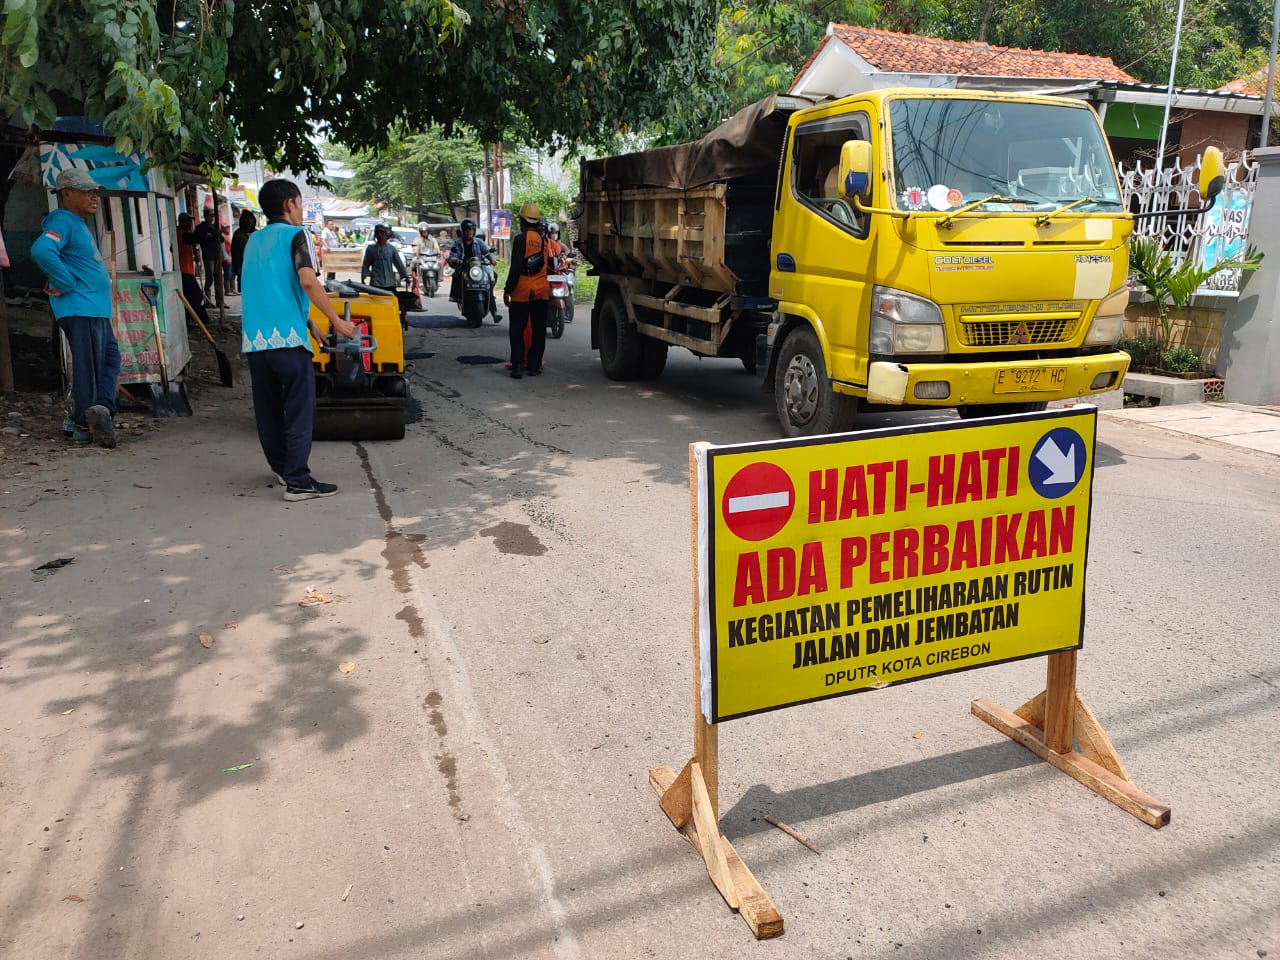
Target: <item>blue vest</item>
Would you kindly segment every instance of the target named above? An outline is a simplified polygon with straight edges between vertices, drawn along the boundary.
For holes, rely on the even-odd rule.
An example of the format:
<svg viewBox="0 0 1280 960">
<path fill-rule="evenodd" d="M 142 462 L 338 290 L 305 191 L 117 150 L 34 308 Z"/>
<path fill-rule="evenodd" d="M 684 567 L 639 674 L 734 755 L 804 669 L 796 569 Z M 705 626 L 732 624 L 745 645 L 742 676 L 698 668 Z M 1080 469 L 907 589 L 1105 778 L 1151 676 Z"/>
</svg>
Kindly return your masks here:
<svg viewBox="0 0 1280 960">
<path fill-rule="evenodd" d="M 302 288 L 292 254 L 293 239 L 304 229 L 276 220 L 250 234 L 245 246 L 242 273 L 242 352 L 301 347 L 310 348 L 308 329 L 309 300 Z"/>
</svg>

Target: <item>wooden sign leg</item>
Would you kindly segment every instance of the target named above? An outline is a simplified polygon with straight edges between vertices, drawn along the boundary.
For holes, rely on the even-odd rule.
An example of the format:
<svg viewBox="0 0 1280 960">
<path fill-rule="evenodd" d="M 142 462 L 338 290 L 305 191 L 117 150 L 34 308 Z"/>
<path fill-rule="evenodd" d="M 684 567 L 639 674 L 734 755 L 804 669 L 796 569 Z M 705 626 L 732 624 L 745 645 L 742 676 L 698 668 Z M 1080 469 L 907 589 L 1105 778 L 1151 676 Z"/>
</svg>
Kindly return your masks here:
<svg viewBox="0 0 1280 960">
<path fill-rule="evenodd" d="M 971 705 L 972 713 L 1095 792 L 1153 827 L 1162 827 L 1170 821 L 1170 808 L 1138 788 L 1131 780 L 1108 737 L 1076 689 L 1076 650 L 1048 655 L 1046 690 L 1012 712 L 988 700 L 974 700 Z"/>
<path fill-rule="evenodd" d="M 739 912 L 758 940 L 783 934 L 783 918 L 757 880 L 718 828 L 718 726 L 705 720 L 701 708 L 701 680 L 700 676 L 697 489 L 698 483 L 695 452 L 690 446 L 691 535 L 693 556 L 692 674 L 693 727 L 693 755 L 678 775 L 665 766 L 648 770 L 650 783 L 659 796 L 659 806 L 702 857 L 711 879 L 729 906 Z"/>
</svg>

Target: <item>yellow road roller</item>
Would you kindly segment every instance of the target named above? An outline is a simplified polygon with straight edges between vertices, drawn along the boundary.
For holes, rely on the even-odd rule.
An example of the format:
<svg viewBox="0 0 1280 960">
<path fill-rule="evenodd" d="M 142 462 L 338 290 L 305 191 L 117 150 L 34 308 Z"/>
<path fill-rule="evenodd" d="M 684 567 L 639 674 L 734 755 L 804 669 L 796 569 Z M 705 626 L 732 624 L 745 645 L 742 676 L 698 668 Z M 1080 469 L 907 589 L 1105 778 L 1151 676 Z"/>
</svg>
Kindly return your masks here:
<svg viewBox="0 0 1280 960">
<path fill-rule="evenodd" d="M 400 308 L 395 294 L 359 283 L 330 281 L 324 285 L 336 312 L 357 325 L 357 334 L 350 339 L 331 331 L 320 343 L 312 337 L 313 367 L 315 372 L 317 405 L 313 431 L 313 440 L 402 440 L 409 411 L 409 384 L 406 375 Z M 330 324 L 313 305 L 311 315 L 323 331 Z"/>
</svg>

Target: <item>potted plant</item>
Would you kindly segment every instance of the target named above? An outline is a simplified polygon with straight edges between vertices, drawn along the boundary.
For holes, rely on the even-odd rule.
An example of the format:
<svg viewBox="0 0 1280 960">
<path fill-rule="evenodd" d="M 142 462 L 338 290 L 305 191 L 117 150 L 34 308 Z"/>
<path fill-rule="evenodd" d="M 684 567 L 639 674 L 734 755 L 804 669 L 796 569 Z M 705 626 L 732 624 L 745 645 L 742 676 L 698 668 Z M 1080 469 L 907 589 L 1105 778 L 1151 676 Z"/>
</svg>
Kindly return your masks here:
<svg viewBox="0 0 1280 960">
<path fill-rule="evenodd" d="M 1241 257 L 1218 261 L 1208 268 L 1187 258 L 1177 264 L 1158 237 L 1133 237 L 1130 243 L 1130 279 L 1145 288 L 1155 312 L 1154 323 L 1135 337 L 1121 342 L 1120 347 L 1130 352 L 1135 364 L 1174 374 L 1184 374 L 1200 370 L 1201 358 L 1197 352 L 1174 342 L 1180 313 L 1185 314 L 1198 290 L 1212 277 L 1225 270 L 1237 269 L 1247 273 L 1258 270 L 1264 255 L 1250 244 Z"/>
</svg>

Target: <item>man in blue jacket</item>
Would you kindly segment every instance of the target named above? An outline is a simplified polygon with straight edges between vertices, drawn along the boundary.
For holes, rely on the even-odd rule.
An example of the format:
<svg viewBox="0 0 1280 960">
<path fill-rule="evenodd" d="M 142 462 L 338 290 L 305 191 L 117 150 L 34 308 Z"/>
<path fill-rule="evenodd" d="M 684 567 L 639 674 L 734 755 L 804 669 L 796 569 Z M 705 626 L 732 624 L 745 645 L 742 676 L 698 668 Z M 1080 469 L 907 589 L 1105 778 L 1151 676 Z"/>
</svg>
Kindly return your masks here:
<svg viewBox="0 0 1280 960">
<path fill-rule="evenodd" d="M 99 185 L 83 169 L 73 168 L 58 173 L 55 189 L 62 205 L 43 220 L 41 234 L 30 249 L 32 257 L 49 279 L 47 290 L 55 319 L 70 344 L 72 367 L 73 440 L 82 443 L 94 442 L 101 447 L 115 448 L 116 440 L 113 419 L 117 410 L 115 398 L 121 357 L 112 328 L 112 285 L 94 236 L 85 221 L 100 209 Z"/>
<path fill-rule="evenodd" d="M 356 326 L 337 315 L 317 274 L 303 218 L 302 194 L 296 184 L 286 179 L 271 179 L 262 186 L 258 199 L 269 224 L 251 234 L 245 245 L 242 272 L 242 350 L 249 364 L 255 418 L 262 449 L 273 474 L 285 488 L 284 500 L 295 501 L 332 496 L 338 491 L 336 485 L 315 480 L 309 470 L 315 403 L 315 384 L 308 327 L 319 341 L 326 335 L 308 313 L 313 304 L 342 336 L 354 337 Z"/>
</svg>

